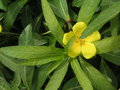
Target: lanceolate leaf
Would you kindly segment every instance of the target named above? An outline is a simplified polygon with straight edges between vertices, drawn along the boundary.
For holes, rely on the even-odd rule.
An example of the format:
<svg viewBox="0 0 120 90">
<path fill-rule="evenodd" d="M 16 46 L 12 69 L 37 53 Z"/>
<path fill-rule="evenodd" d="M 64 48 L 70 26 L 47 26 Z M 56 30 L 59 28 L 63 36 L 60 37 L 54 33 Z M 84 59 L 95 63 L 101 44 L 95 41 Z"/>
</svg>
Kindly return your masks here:
<svg viewBox="0 0 120 90">
<path fill-rule="evenodd" d="M 0 90 L 11 90 L 10 86 L 4 78 L 0 77 Z"/>
<path fill-rule="evenodd" d="M 28 25 L 27 25 L 23 32 L 20 34 L 19 41 L 19 45 L 33 45 L 32 36 L 32 25 L 30 24 Z"/>
<path fill-rule="evenodd" d="M 111 20 L 111 28 L 110 26 L 112 36 L 117 36 L 119 28 L 119 21 L 120 23 L 119 19 L 119 15 L 117 16 Z"/>
<path fill-rule="evenodd" d="M 100 40 L 101 41 L 97 41 L 94 43 L 97 49 L 98 53 L 99 54 L 106 53 L 117 49 L 120 48 L 120 35 L 118 36 L 112 37 Z"/>
<path fill-rule="evenodd" d="M 16 71 L 14 75 L 14 80 L 12 82 L 12 86 L 16 87 L 20 87 L 19 86 L 21 82 L 21 80 L 19 71 Z"/>
<path fill-rule="evenodd" d="M 100 55 L 104 58 L 104 59 L 117 65 L 120 65 L 120 52 L 115 52 L 117 53 L 113 52 L 108 52 L 110 53 L 104 53 Z"/>
<path fill-rule="evenodd" d="M 64 20 L 68 20 L 69 19 L 69 15 L 68 10 L 67 1 L 65 0 L 52 0 L 50 1 L 53 7 L 54 12 L 55 10 L 56 15 L 57 15 L 64 19 Z"/>
<path fill-rule="evenodd" d="M 73 0 L 72 5 L 74 7 L 81 7 L 81 5 L 82 5 L 84 0 Z"/>
<path fill-rule="evenodd" d="M 6 7 L 4 3 L 4 0 L 0 0 L 0 9 L 5 10 L 6 10 Z"/>
<path fill-rule="evenodd" d="M 13 59 L 14 58 L 9 58 L 4 55 L 1 53 L 0 54 L 0 62 L 2 63 L 11 70 L 15 72 L 16 71 L 18 70 L 18 67 L 16 63 L 12 61 Z"/>
<path fill-rule="evenodd" d="M 12 81 L 12 85 L 17 86 L 19 86 L 21 82 L 21 79 L 19 75 L 19 71 L 21 70 L 21 67 L 16 64 L 16 63 L 12 61 L 14 59 L 9 57 L 8 57 L 0 53 L 0 62 L 8 68 L 14 72 L 15 72 L 14 76 L 14 80 Z M 0 88 L 0 90 L 1 90 L 1 89 Z"/>
<path fill-rule="evenodd" d="M 62 63 L 55 71 L 50 79 L 50 80 L 47 85 L 45 89 L 46 90 L 58 90 L 58 89 L 60 86 L 65 76 L 68 69 L 68 67 L 69 63 L 66 61 Z"/>
<path fill-rule="evenodd" d="M 112 82 L 112 86 L 113 84 L 117 89 L 118 85 L 118 82 L 116 77 L 112 70 L 102 58 L 100 66 L 100 70 L 104 75 L 111 84 Z"/>
<path fill-rule="evenodd" d="M 81 8 L 78 16 L 78 21 L 77 19 L 78 22 L 82 21 L 86 23 L 87 25 L 89 23 L 93 15 L 97 9 L 98 5 L 100 1 L 101 0 L 84 0 Z M 79 0 L 79 2 L 80 2 L 80 1 Z"/>
<path fill-rule="evenodd" d="M 50 57 L 55 56 L 61 54 L 63 54 L 63 50 L 58 48 L 53 48 L 46 46 L 12 46 L 10 47 L 5 47 L 0 49 L 0 53 L 1 52 L 9 56 L 22 59 L 28 59 L 37 58 Z"/>
<path fill-rule="evenodd" d="M 73 59 L 70 63 L 73 70 L 76 76 L 78 81 L 83 89 L 86 90 L 93 90 L 93 88 L 90 81 L 81 68 L 79 63 L 77 59 Z"/>
<path fill-rule="evenodd" d="M 59 24 L 59 23 L 56 18 L 47 0 L 41 0 L 42 4 L 42 6 L 44 17 L 50 30 L 57 41 L 62 45 L 63 45 L 62 41 L 64 32 L 63 31 Z"/>
<path fill-rule="evenodd" d="M 22 61 L 20 64 L 21 65 L 27 65 L 31 66 L 36 65 L 40 65 L 48 63 L 54 61 L 62 60 L 64 57 L 64 55 L 59 55 L 50 57 L 39 58 L 31 59 Z"/>
<path fill-rule="evenodd" d="M 24 27 L 31 23 L 32 23 L 32 13 L 31 9 L 29 5 L 25 6 L 22 10 L 23 10 L 21 17 L 20 17 L 23 28 Z"/>
<path fill-rule="evenodd" d="M 63 60 L 59 61 L 46 64 L 40 66 L 38 72 L 38 76 L 36 80 L 35 81 L 34 83 L 33 81 L 34 88 L 35 90 L 39 90 L 42 86 L 46 80 L 49 74 L 55 70 L 63 61 Z"/>
<path fill-rule="evenodd" d="M 98 90 L 116 90 L 108 80 L 96 69 L 90 64 L 85 61 L 86 60 L 80 59 L 80 61 L 82 68 L 90 80 L 93 86 Z"/>
<path fill-rule="evenodd" d="M 20 75 L 24 85 L 26 86 L 28 90 L 31 88 L 32 79 L 34 71 L 34 67 L 28 67 L 22 66 L 21 70 L 22 69 L 20 72 Z M 27 25 L 21 34 L 19 38 L 19 45 L 33 45 L 32 36 L 32 25 L 30 24 L 28 25 Z"/>
<path fill-rule="evenodd" d="M 78 81 L 75 76 L 74 78 L 73 78 L 68 81 L 66 81 L 68 82 L 64 84 L 66 85 L 64 85 L 62 90 L 83 90 Z"/>
<path fill-rule="evenodd" d="M 34 33 L 35 32 L 39 32 L 41 24 L 42 18 L 43 17 L 41 13 L 39 16 L 34 19 L 33 28 Z"/>
<path fill-rule="evenodd" d="M 5 30 L 7 30 L 8 31 L 12 26 L 17 16 L 21 9 L 29 0 L 17 0 L 11 4 L 10 3 L 10 7 L 9 5 L 6 12 L 6 15 L 4 21 L 4 26 Z"/>
<path fill-rule="evenodd" d="M 96 19 L 89 24 L 89 25 L 83 33 L 84 34 L 80 37 L 83 38 L 84 38 L 96 31 L 100 29 L 103 25 L 114 17 L 120 12 L 120 1 L 113 3 L 110 7 L 104 10 L 100 13 L 98 17 L 96 17 Z"/>
</svg>

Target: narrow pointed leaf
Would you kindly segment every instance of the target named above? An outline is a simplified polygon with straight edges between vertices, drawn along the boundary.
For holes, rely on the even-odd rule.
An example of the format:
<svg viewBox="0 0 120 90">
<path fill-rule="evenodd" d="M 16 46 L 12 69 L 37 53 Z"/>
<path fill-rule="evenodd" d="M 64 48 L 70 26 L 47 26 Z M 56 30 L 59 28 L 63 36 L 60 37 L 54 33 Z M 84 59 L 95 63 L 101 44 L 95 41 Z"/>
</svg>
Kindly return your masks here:
<svg viewBox="0 0 120 90">
<path fill-rule="evenodd" d="M 116 90 L 108 80 L 96 69 L 90 64 L 85 61 L 86 60 L 80 59 L 80 62 L 83 69 L 86 74 L 90 80 L 93 86 L 98 90 Z"/>
<path fill-rule="evenodd" d="M 18 66 L 15 62 L 11 61 L 14 59 L 9 57 L 8 57 L 0 53 L 0 62 L 8 68 L 14 72 L 15 72 L 14 76 L 14 80 L 12 81 L 12 85 L 17 86 L 19 86 L 21 82 L 21 79 L 19 75 L 20 66 Z"/>
<path fill-rule="evenodd" d="M 34 88 L 35 90 L 39 90 L 45 82 L 49 74 L 55 70 L 63 61 L 62 60 L 60 61 L 55 62 L 51 63 L 50 63 L 43 65 L 40 66 L 38 72 L 38 76 L 34 83 L 33 84 L 35 83 Z"/>
<path fill-rule="evenodd" d="M 30 24 L 26 26 L 26 27 L 20 35 L 19 40 L 19 45 L 33 45 L 32 38 L 32 25 Z"/>
<path fill-rule="evenodd" d="M 40 58 L 44 57 L 48 57 L 51 56 L 49 57 L 55 56 L 61 54 L 63 54 L 63 50 L 58 48 L 53 48 L 46 46 L 10 46 L 12 47 L 8 47 L 0 48 L 0 52 L 1 52 L 9 56 L 22 59 L 26 59 L 37 58 L 42 57 Z"/>
<path fill-rule="evenodd" d="M 0 9 L 5 10 L 6 10 L 6 7 L 3 0 L 0 0 Z"/>
<path fill-rule="evenodd" d="M 103 59 L 102 61 L 101 59 L 100 70 L 110 83 L 112 83 L 112 85 L 114 85 L 117 89 L 118 85 L 118 82 L 116 77 L 112 70 Z"/>
<path fill-rule="evenodd" d="M 28 65 L 27 66 L 40 65 L 45 64 L 50 62 L 62 60 L 64 57 L 64 55 L 59 55 L 50 57 L 38 58 L 25 60 L 21 62 L 20 61 L 20 65 L 26 65 L 24 66 Z"/>
<path fill-rule="evenodd" d="M 11 90 L 10 85 L 8 83 L 4 78 L 0 77 L 0 90 Z"/>
<path fill-rule="evenodd" d="M 115 52 L 117 53 L 113 52 L 108 52 L 110 53 L 104 53 L 100 55 L 104 58 L 104 59 L 117 65 L 120 65 L 120 52 Z"/>
<path fill-rule="evenodd" d="M 103 39 L 99 41 L 94 42 L 95 45 L 97 49 L 97 53 L 100 54 L 105 53 L 116 50 L 120 48 L 120 34 L 119 36 L 111 37 L 104 39 Z"/>
<path fill-rule="evenodd" d="M 8 31 L 13 25 L 17 16 L 21 9 L 29 0 L 16 0 L 16 1 L 10 4 L 10 6 L 8 6 L 8 8 L 6 12 L 6 14 L 4 20 L 4 26 L 5 30 L 7 30 Z"/>
<path fill-rule="evenodd" d="M 40 15 L 34 19 L 33 27 L 33 31 L 38 32 L 39 32 L 41 24 L 42 18 L 43 17 L 42 14 Z"/>
<path fill-rule="evenodd" d="M 34 72 L 34 67 L 28 67 L 22 66 L 21 70 L 22 68 L 22 71 L 20 71 L 20 75 L 23 83 L 27 88 L 29 90 L 31 87 L 33 74 Z M 19 39 L 19 43 L 20 47 L 22 45 L 33 45 L 32 36 L 32 25 L 30 24 L 28 24 L 20 35 Z"/>
<path fill-rule="evenodd" d="M 47 0 L 41 0 L 42 5 L 43 13 L 45 20 L 47 23 L 47 25 L 55 38 L 61 45 L 63 45 L 62 41 L 64 32 L 63 31 L 59 24 L 59 23 L 56 18 Z M 48 13 L 49 13 L 49 14 L 48 15 Z"/>
<path fill-rule="evenodd" d="M 77 22 L 83 21 L 84 22 L 87 24 L 89 23 L 93 15 L 97 9 L 98 5 L 100 1 L 101 0 L 84 0 L 81 8 L 78 15 L 78 19 Z"/>
<path fill-rule="evenodd" d="M 27 26 L 28 24 L 32 23 L 33 19 L 32 18 L 32 13 L 31 9 L 29 5 L 26 5 L 23 9 L 22 15 L 20 17 L 21 23 L 23 27 Z"/>
<path fill-rule="evenodd" d="M 65 76 L 68 69 L 68 67 L 69 63 L 67 62 L 65 62 L 61 64 L 55 71 L 50 79 L 50 80 L 45 88 L 45 90 L 58 90 L 58 89 L 60 86 Z"/>
<path fill-rule="evenodd" d="M 83 90 L 76 78 L 76 77 L 73 78 L 67 81 L 63 87 L 63 89 L 61 90 Z"/>
<path fill-rule="evenodd" d="M 56 15 L 57 15 L 64 19 L 65 21 L 69 19 L 69 15 L 68 10 L 67 1 L 65 0 L 52 0 L 49 2 L 53 5 L 50 6 L 53 6 L 53 10 L 55 11 Z"/>
<path fill-rule="evenodd" d="M 81 7 L 81 5 L 82 5 L 84 0 L 73 0 L 72 5 L 74 7 Z"/>
<path fill-rule="evenodd" d="M 81 86 L 84 90 L 93 90 L 93 88 L 90 81 L 81 68 L 79 63 L 77 59 L 73 59 L 70 63 L 73 70 L 75 74 L 77 79 Z"/>
<path fill-rule="evenodd" d="M 117 36 L 119 28 L 119 21 L 120 23 L 119 19 L 119 15 L 117 16 L 111 20 L 111 28 L 110 26 L 111 32 L 112 37 L 113 36 Z"/>
<path fill-rule="evenodd" d="M 114 3 L 108 8 L 107 8 L 100 13 L 98 17 L 94 18 L 96 19 L 92 21 L 83 33 L 84 34 L 80 37 L 83 38 L 84 38 L 96 31 L 99 30 L 100 30 L 101 27 L 107 22 L 113 18 L 118 14 L 119 14 L 120 10 L 120 1 Z"/>
</svg>

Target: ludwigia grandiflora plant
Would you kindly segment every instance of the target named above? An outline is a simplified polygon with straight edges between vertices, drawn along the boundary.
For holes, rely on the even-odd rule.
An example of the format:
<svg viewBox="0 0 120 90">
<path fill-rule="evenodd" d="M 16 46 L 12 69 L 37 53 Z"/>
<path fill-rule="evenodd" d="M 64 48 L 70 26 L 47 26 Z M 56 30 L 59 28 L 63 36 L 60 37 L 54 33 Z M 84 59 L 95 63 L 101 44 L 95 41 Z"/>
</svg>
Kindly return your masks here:
<svg viewBox="0 0 120 90">
<path fill-rule="evenodd" d="M 12 71 L 14 72 L 14 79 L 7 82 L 3 74 L 0 75 L 0 90 L 20 90 L 21 88 L 26 90 L 87 90 L 115 90 L 119 87 L 117 79 L 112 71 L 104 60 L 106 60 L 116 65 L 120 65 L 120 48 L 119 23 L 120 1 L 118 0 L 114 1 L 110 0 L 111 1 L 99 0 L 75 0 L 71 1 L 61 0 L 41 0 L 41 5 L 42 11 L 45 21 L 41 24 L 42 15 L 40 15 L 33 20 L 31 20 L 32 16 L 27 5 L 23 10 L 27 10 L 27 14 L 21 15 L 22 23 L 25 28 L 19 37 L 17 46 L 13 46 L 5 47 L 0 48 L 0 59 L 1 63 Z M 1 7 L 5 12 L 3 23 L 3 30 L 1 34 L 7 33 L 5 31 L 9 31 L 13 26 L 16 18 L 21 9 L 30 0 L 17 0 L 11 4 L 6 8 L 5 7 L 2 1 L 0 1 Z M 72 9 L 70 4 L 68 9 L 67 3 L 71 4 L 72 1 L 72 6 L 81 7 L 77 15 Z M 45 33 L 38 35 L 39 28 L 42 29 L 39 25 L 44 25 L 45 29 L 50 30 Z M 71 75 L 72 79 L 69 81 L 65 78 L 69 76 Z M 96 67 L 94 67 L 93 62 L 97 62 Z M 72 77 L 72 70 L 75 76 L 76 77 Z M 106 23 L 111 25 L 107 26 L 106 27 Z M 98 69 L 99 65 L 100 63 L 100 70 Z M 8 33 L 10 35 L 15 33 Z M 46 40 L 49 39 L 49 41 Z"/>
</svg>

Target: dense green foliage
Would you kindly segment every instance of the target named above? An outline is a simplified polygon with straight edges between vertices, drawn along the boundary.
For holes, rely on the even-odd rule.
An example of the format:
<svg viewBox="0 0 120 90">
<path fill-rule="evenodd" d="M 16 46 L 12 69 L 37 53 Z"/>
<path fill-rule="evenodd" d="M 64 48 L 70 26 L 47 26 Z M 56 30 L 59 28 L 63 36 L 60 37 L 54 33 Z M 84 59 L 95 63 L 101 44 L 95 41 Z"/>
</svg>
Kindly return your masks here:
<svg viewBox="0 0 120 90">
<path fill-rule="evenodd" d="M 120 0 L 0 0 L 0 24 L 2 27 L 2 32 L 0 32 L 0 90 L 116 90 L 120 88 L 120 28 Z M 75 23 L 82 21 L 86 23 L 87 27 L 80 38 L 80 39 L 84 38 L 88 36 L 94 32 L 99 30 L 101 36 L 101 40 L 94 42 L 97 52 L 96 56 L 95 56 L 89 60 L 85 59 L 81 55 L 75 58 L 72 58 L 67 55 L 67 50 L 73 43 L 73 37 L 66 46 L 63 43 L 63 36 L 65 32 L 69 32 L 72 28 Z"/>
</svg>

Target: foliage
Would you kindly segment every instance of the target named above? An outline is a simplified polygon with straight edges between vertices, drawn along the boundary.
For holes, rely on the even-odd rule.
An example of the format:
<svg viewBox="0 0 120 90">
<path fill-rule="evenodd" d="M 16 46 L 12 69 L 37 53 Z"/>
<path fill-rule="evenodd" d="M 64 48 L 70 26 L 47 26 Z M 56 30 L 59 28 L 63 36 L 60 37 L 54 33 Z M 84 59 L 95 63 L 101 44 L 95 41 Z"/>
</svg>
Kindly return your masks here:
<svg viewBox="0 0 120 90">
<path fill-rule="evenodd" d="M 120 86 L 120 66 L 119 68 L 120 62 L 120 29 L 119 25 L 120 21 L 120 0 L 0 0 L 0 24 L 2 27 L 2 32 L 0 32 L 0 90 L 117 90 Z M 67 45 L 63 45 L 63 37 L 65 33 L 71 31 L 73 25 L 77 22 L 81 22 L 82 21 L 87 24 L 87 28 L 84 31 L 80 39 L 82 39 L 88 36 L 94 32 L 99 31 L 101 35 L 101 40 L 94 42 L 94 44 L 97 50 L 97 54 L 92 59 L 88 60 L 84 58 L 80 54 L 77 58 L 72 58 L 67 55 L 68 48 L 73 44 L 74 37 L 69 41 Z"/>
</svg>

